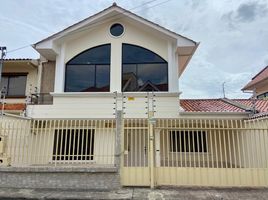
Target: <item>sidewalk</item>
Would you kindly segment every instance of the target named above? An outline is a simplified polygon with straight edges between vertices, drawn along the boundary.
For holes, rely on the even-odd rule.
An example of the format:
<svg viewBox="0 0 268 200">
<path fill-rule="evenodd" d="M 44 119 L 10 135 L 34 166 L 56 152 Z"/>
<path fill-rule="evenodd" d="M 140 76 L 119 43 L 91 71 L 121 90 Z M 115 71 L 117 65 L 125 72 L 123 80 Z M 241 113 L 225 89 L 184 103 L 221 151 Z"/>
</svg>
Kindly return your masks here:
<svg viewBox="0 0 268 200">
<path fill-rule="evenodd" d="M 206 188 L 166 188 L 151 190 L 148 188 L 124 188 L 120 190 L 114 191 L 81 191 L 59 190 L 30 189 L 18 189 L 0 188 L 0 200 L 9 199 L 49 199 L 51 200 L 76 199 L 135 199 L 139 200 L 146 199 L 154 200 L 155 199 L 159 200 L 163 199 L 194 200 L 203 200 L 207 199 L 212 200 L 267 200 L 268 198 L 268 189 L 266 188 L 255 189 L 251 188 L 229 188 L 224 189 Z"/>
</svg>

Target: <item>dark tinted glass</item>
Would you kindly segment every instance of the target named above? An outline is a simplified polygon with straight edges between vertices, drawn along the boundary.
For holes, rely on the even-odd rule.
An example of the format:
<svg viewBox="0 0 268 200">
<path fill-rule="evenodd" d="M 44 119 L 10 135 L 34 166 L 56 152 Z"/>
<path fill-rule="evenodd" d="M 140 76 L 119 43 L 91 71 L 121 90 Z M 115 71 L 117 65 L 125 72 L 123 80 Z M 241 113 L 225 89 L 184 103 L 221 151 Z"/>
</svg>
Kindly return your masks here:
<svg viewBox="0 0 268 200">
<path fill-rule="evenodd" d="M 120 24 L 113 24 L 110 29 L 110 33 L 114 36 L 118 36 L 122 35 L 124 31 L 124 27 Z"/>
<path fill-rule="evenodd" d="M 136 46 L 125 44 L 123 46 L 123 58 L 122 73 L 123 71 L 122 80 L 122 91 L 164 91 L 168 91 L 168 63 L 156 54 L 146 49 Z"/>
<path fill-rule="evenodd" d="M 138 66 L 138 84 L 139 90 L 144 91 L 167 91 L 168 89 L 167 85 L 168 81 L 167 66 L 167 64 L 141 64 L 139 65 Z"/>
<path fill-rule="evenodd" d="M 110 64 L 110 50 L 111 48 L 109 43 L 108 45 L 104 45 L 92 48 L 83 52 L 76 56 L 71 60 L 67 63 L 68 65 L 73 64 L 89 64 L 87 65 L 96 64 Z"/>
<path fill-rule="evenodd" d="M 95 65 L 68 65 L 66 68 L 66 86 L 65 91 L 68 92 L 86 92 L 93 88 L 95 85 Z"/>
<path fill-rule="evenodd" d="M 137 69 L 136 65 L 130 64 L 126 65 L 123 65 L 123 73 L 122 84 L 123 86 L 122 91 L 136 91 L 138 86 L 137 85 Z"/>
<path fill-rule="evenodd" d="M 97 65 L 96 68 L 96 88 L 100 91 L 109 91 L 110 79 L 110 66 L 108 65 Z"/>
<path fill-rule="evenodd" d="M 151 51 L 138 46 L 126 44 L 123 44 L 123 64 L 127 64 L 134 63 L 132 64 L 142 63 L 140 64 L 147 63 L 166 63 L 166 61 L 156 54 L 152 52 Z"/>
<path fill-rule="evenodd" d="M 110 87 L 110 44 L 108 45 L 104 45 L 87 50 L 75 57 L 67 63 L 66 68 L 65 91 L 68 92 L 108 92 Z"/>
<path fill-rule="evenodd" d="M 6 76 L 3 76 L 1 80 L 1 84 L 0 88 L 2 91 L 2 88 L 6 96 L 25 96 L 26 85 L 27 77 L 26 75 L 10 75 Z"/>
<path fill-rule="evenodd" d="M 11 96 L 23 96 L 25 95 L 26 83 L 26 76 L 14 76 L 9 78 L 8 95 Z"/>
<path fill-rule="evenodd" d="M 8 77 L 4 76 L 1 78 L 0 90 L 3 90 L 1 91 L 6 92 L 8 88 Z"/>
</svg>

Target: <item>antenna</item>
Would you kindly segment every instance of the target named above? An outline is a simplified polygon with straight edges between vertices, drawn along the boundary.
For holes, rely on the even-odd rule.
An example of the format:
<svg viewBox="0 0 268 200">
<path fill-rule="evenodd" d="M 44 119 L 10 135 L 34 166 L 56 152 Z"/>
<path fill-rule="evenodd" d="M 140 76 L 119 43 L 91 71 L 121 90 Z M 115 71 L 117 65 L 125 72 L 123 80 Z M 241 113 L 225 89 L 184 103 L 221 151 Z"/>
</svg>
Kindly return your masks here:
<svg viewBox="0 0 268 200">
<path fill-rule="evenodd" d="M 225 91 L 225 83 L 227 82 L 223 82 L 222 85 L 223 98 L 226 98 Z"/>
</svg>

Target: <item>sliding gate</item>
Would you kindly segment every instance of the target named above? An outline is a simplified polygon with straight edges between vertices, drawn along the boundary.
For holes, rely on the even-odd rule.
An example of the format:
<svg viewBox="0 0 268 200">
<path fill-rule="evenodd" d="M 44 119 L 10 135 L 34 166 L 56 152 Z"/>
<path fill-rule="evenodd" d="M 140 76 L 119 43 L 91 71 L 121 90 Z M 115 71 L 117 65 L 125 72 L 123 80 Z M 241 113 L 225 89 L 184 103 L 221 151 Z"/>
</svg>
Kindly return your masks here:
<svg viewBox="0 0 268 200">
<path fill-rule="evenodd" d="M 159 185 L 218 186 L 268 186 L 268 119 L 243 120 L 231 119 L 158 119 L 154 121 L 150 121 L 146 119 L 124 119 L 123 144 L 122 173 L 122 184 L 126 186 L 149 186 L 153 187 Z"/>
</svg>

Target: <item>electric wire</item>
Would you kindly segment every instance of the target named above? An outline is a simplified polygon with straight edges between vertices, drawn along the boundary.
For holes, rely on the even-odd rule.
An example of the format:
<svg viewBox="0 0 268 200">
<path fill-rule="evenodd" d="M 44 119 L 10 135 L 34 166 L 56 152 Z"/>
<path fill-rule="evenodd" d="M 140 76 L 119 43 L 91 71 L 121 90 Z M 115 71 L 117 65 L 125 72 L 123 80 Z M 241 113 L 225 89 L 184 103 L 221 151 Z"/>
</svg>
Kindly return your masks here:
<svg viewBox="0 0 268 200">
<path fill-rule="evenodd" d="M 68 36 L 85 31 L 99 25 L 106 23 L 108 21 L 114 20 L 118 20 L 123 18 L 127 16 L 125 15 L 118 18 L 113 18 L 122 15 L 126 13 L 129 13 L 130 15 L 129 11 L 133 10 L 137 10 L 135 9 L 140 8 L 146 5 L 154 2 L 159 0 L 151 0 L 137 6 L 127 10 L 124 10 L 122 13 L 118 13 L 110 17 L 103 19 L 100 20 L 92 23 L 88 26 L 84 28 L 68 33 Z M 6 52 L 6 53 L 10 53 L 32 46 L 32 44 L 30 44 L 17 48 L 11 50 Z M 170 1 L 172 0 L 165 0 L 167 1 L 160 2 L 154 5 L 147 7 L 147 9 L 148 9 L 161 5 Z M 63 38 L 67 36 L 65 36 L 60 37 Z M 55 35 L 54 33 L 52 36 Z M 49 37 L 51 37 L 50 35 Z"/>
</svg>

